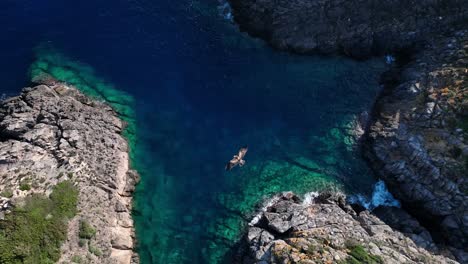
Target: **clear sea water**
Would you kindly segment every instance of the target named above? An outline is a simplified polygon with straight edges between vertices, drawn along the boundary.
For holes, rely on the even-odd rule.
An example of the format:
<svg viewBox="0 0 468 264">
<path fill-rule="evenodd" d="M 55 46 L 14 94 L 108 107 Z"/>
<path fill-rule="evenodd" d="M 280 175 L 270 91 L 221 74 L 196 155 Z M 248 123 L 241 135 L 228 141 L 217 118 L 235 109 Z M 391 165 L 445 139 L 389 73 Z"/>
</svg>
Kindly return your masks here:
<svg viewBox="0 0 468 264">
<path fill-rule="evenodd" d="M 136 154 L 132 163 L 140 172 L 142 179 L 135 196 L 135 222 L 141 263 L 226 263 L 224 257 L 239 238 L 257 205 L 274 193 L 291 190 L 301 194 L 327 188 L 340 188 L 349 193 L 370 194 L 375 181 L 353 144 L 352 125 L 360 113 L 369 109 L 379 90 L 378 77 L 385 67 L 383 57 L 362 63 L 339 57 L 301 56 L 274 51 L 261 41 L 253 39 L 238 30 L 221 8 L 225 4 L 215 0 L 157 0 L 124 0 L 64 1 L 2 0 L 0 4 L 0 65 L 1 93 L 8 95 L 15 94 L 28 83 L 28 70 L 36 55 L 35 48 L 39 45 L 49 45 L 72 60 L 92 67 L 98 77 L 133 96 L 135 103 L 137 141 L 133 147 Z M 244 167 L 225 172 L 224 165 L 244 144 L 249 146 Z"/>
</svg>

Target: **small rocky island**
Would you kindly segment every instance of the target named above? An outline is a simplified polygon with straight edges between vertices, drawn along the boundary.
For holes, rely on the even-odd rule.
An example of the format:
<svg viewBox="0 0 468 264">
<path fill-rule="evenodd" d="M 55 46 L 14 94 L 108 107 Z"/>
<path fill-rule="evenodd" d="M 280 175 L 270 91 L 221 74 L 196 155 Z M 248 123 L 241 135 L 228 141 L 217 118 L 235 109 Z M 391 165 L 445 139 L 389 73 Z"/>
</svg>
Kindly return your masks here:
<svg viewBox="0 0 468 264">
<path fill-rule="evenodd" d="M 2 206 L 0 213 L 0 224 L 5 231 L 0 238 L 0 245 L 3 249 L 0 257 L 1 263 L 84 263 L 84 261 L 95 263 L 130 263 L 139 261 L 133 250 L 135 246 L 133 224 L 131 216 L 132 194 L 138 178 L 137 173 L 129 168 L 128 144 L 122 134 L 125 124 L 108 105 L 89 98 L 73 87 L 54 81 L 49 81 L 44 84 L 33 87 L 24 88 L 20 95 L 3 101 L 0 107 L 0 200 Z M 27 233 L 42 232 L 41 238 Z M 9 228 L 16 224 L 21 228 Z"/>
</svg>

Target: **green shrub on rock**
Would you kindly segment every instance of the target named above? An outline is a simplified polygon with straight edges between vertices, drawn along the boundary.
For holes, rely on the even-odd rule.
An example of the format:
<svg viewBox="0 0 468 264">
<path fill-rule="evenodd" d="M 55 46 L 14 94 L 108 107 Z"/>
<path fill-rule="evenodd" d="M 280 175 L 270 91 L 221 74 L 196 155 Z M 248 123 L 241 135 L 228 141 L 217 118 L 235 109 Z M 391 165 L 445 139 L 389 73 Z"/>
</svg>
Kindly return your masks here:
<svg viewBox="0 0 468 264">
<path fill-rule="evenodd" d="M 80 247 L 84 247 L 87 243 L 87 240 L 85 239 L 80 239 L 78 243 Z"/>
<path fill-rule="evenodd" d="M 78 263 L 79 264 L 84 263 L 84 261 L 82 257 L 80 256 L 74 255 L 71 260 L 73 264 L 74 263 Z"/>
<path fill-rule="evenodd" d="M 7 214 L 4 221 L 0 221 L 0 263 L 10 263 L 14 264 L 19 263 L 55 263 L 60 257 L 60 247 L 62 243 L 67 237 L 68 219 L 74 216 L 76 209 L 76 202 L 78 198 L 78 190 L 72 184 L 66 183 L 56 185 L 50 197 L 42 195 L 34 194 L 25 198 L 24 206 L 15 208 L 10 214 Z"/>
<path fill-rule="evenodd" d="M 96 256 L 102 256 L 102 251 L 98 248 L 97 247 L 90 244 L 89 247 L 89 252 L 95 255 Z"/>
<path fill-rule="evenodd" d="M 94 237 L 96 233 L 96 231 L 87 221 L 83 220 L 80 221 L 79 233 L 79 237 L 82 239 L 90 239 Z"/>
<path fill-rule="evenodd" d="M 76 208 L 78 201 L 78 191 L 71 181 L 64 181 L 59 183 L 53 188 L 53 192 L 51 193 L 50 198 L 54 203 L 55 207 L 59 214 L 65 216 L 69 218 L 73 217 L 76 213 Z"/>
<path fill-rule="evenodd" d="M 1 198 L 2 197 L 10 198 L 13 197 L 13 191 L 10 189 L 4 189 L 0 194 Z"/>
<path fill-rule="evenodd" d="M 22 191 L 29 191 L 31 189 L 31 185 L 28 183 L 21 183 L 19 189 Z"/>
<path fill-rule="evenodd" d="M 362 245 L 354 245 L 347 248 L 350 250 L 349 255 L 349 256 L 345 261 L 340 263 L 341 264 L 382 264 L 384 263 L 381 257 L 379 256 L 374 255 L 370 254 L 366 251 Z"/>
</svg>

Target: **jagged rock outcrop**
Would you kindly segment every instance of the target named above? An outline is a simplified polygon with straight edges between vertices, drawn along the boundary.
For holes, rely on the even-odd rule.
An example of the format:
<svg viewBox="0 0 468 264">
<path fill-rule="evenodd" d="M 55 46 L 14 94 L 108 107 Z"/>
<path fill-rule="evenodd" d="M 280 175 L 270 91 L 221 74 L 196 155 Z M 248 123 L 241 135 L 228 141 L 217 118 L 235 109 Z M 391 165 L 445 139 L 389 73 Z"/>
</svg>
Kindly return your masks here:
<svg viewBox="0 0 468 264">
<path fill-rule="evenodd" d="M 468 31 L 460 31 L 449 37 L 440 37 L 434 40 L 419 54 L 414 55 L 414 59 L 399 72 L 387 75 L 385 89 L 381 97 L 376 103 L 371 124 L 365 141 L 365 153 L 370 165 L 385 182 L 394 196 L 401 201 L 406 209 L 428 227 L 438 240 L 447 242 L 454 247 L 464 250 L 468 248 L 468 73 Z M 465 251 L 463 259 L 468 260 Z"/>
<path fill-rule="evenodd" d="M 121 134 L 125 125 L 111 108 L 104 103 L 91 100 L 74 88 L 58 83 L 51 83 L 47 85 L 41 85 L 31 88 L 25 88 L 20 95 L 6 100 L 0 105 L 0 176 L 0 190 L 12 190 L 12 201 L 31 193 L 50 193 L 53 186 L 64 179 L 71 179 L 79 188 L 78 214 L 69 222 L 68 237 L 62 248 L 62 256 L 60 262 L 69 263 L 73 255 L 89 256 L 92 263 L 130 263 L 138 260 L 134 252 L 134 233 L 131 215 L 131 193 L 138 178 L 137 174 L 129 168 L 128 144 Z M 79 247 L 79 224 L 81 220 L 87 221 L 96 231 L 96 235 L 91 241 L 92 246 L 102 251 L 102 256 L 89 255 L 87 245 Z M 19 185 L 27 180 L 32 189 L 20 191 Z"/>
<path fill-rule="evenodd" d="M 466 251 L 468 247 L 468 187 L 467 183 L 468 155 L 468 86 L 466 81 L 468 74 L 468 33 L 466 29 L 468 18 L 468 3 L 464 0 L 434 1 L 430 0 L 418 1 L 376 1 L 294 0 L 290 1 L 252 0 L 230 0 L 235 19 L 242 29 L 255 36 L 261 37 L 277 48 L 300 53 L 342 53 L 357 58 L 365 58 L 372 55 L 392 52 L 407 55 L 415 51 L 414 47 L 421 51 L 406 59 L 412 61 L 403 69 L 393 70 L 383 75 L 386 87 L 374 110 L 364 143 L 365 155 L 378 176 L 384 179 L 391 191 L 403 204 L 406 209 L 428 227 L 436 240 L 456 248 L 452 252 L 463 262 L 468 262 Z"/>
<path fill-rule="evenodd" d="M 273 198 L 272 203 L 250 226 L 234 258 L 236 263 L 259 263 L 263 264 L 274 263 L 404 263 L 458 263 L 446 257 L 434 254 L 438 249 L 425 229 L 407 215 L 407 229 L 403 233 L 392 228 L 377 217 L 367 211 L 356 212 L 350 205 L 346 203 L 344 195 L 333 193 L 322 193 L 314 198 L 312 202 L 305 203 L 292 193 L 284 193 Z M 392 212 L 397 215 L 398 208 L 394 208 Z"/>
<path fill-rule="evenodd" d="M 431 0 L 411 1 L 401 0 L 249 0 L 230 0 L 235 20 L 242 29 L 253 35 L 264 39 L 276 48 L 301 53 L 317 52 L 322 53 L 343 53 L 356 58 L 364 58 L 374 54 L 381 54 L 409 47 L 422 40 L 430 39 L 433 34 L 445 31 L 468 19 L 468 4 L 466 0 L 447 0 L 443 1 Z"/>
</svg>

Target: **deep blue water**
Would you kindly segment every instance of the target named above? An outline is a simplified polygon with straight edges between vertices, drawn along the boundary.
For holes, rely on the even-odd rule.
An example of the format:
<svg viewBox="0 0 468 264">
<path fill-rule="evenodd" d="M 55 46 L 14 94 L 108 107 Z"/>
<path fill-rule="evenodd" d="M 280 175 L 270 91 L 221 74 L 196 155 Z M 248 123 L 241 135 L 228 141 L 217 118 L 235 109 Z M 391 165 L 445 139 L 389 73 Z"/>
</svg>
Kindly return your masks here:
<svg viewBox="0 0 468 264">
<path fill-rule="evenodd" d="M 142 263 L 219 263 L 227 250 L 237 239 L 256 203 L 275 192 L 291 190 L 301 193 L 337 186 L 349 192 L 370 192 L 374 180 L 352 145 L 347 126 L 359 113 L 369 109 L 378 91 L 377 77 L 383 69 L 383 60 L 377 59 L 366 62 L 355 62 L 344 58 L 302 57 L 272 50 L 262 42 L 239 32 L 235 26 L 218 14 L 219 1 L 124 0 L 64 1 L 3 0 L 0 4 L 0 78 L 2 82 L 0 93 L 12 94 L 28 83 L 28 67 L 34 59 L 34 47 L 45 43 L 73 59 L 90 65 L 100 77 L 135 97 L 138 129 L 137 157 L 134 163 L 143 177 L 135 198 L 135 219 Z M 226 174 L 223 164 L 244 144 L 249 145 L 246 166 Z"/>
</svg>

